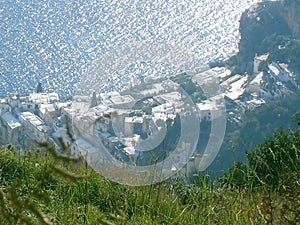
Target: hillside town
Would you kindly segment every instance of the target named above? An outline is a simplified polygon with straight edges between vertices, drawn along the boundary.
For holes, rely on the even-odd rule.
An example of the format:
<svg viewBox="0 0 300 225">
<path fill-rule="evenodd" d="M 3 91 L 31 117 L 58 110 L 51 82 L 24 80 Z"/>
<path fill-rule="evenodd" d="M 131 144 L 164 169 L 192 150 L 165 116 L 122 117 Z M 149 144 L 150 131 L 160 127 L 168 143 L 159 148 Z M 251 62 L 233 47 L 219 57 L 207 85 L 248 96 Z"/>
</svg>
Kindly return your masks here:
<svg viewBox="0 0 300 225">
<path fill-rule="evenodd" d="M 205 93 L 206 97 L 195 99 L 191 103 L 181 90 L 180 84 L 167 79 L 144 81 L 124 92 L 94 93 L 88 96 L 76 95 L 68 99 L 60 98 L 57 93 L 48 93 L 43 91 L 41 84 L 39 84 L 35 93 L 25 94 L 13 93 L 0 100 L 0 144 L 4 146 L 10 144 L 21 150 L 37 147 L 37 143 L 46 142 L 51 143 L 59 151 L 61 147 L 61 140 L 76 154 L 86 155 L 88 162 L 95 152 L 101 150 L 103 154 L 108 152 L 122 162 L 137 165 L 148 165 L 164 159 L 169 152 L 175 149 L 165 147 L 178 145 L 178 138 L 183 121 L 192 126 L 188 121 L 193 121 L 199 115 L 199 122 L 211 122 L 226 113 L 227 121 L 237 127 L 242 124 L 241 117 L 246 110 L 252 110 L 277 98 L 299 90 L 299 77 L 288 70 L 288 65 L 277 62 L 266 63 L 268 58 L 268 53 L 260 56 L 255 56 L 253 63 L 254 74 L 238 74 L 232 75 L 230 70 L 224 67 L 215 67 L 190 76 L 191 80 Z M 186 141 L 179 148 L 179 152 L 192 143 L 192 138 L 186 137 Z M 74 139 L 67 134 L 69 128 Z M 226 106 L 221 102 L 225 99 Z"/>
</svg>

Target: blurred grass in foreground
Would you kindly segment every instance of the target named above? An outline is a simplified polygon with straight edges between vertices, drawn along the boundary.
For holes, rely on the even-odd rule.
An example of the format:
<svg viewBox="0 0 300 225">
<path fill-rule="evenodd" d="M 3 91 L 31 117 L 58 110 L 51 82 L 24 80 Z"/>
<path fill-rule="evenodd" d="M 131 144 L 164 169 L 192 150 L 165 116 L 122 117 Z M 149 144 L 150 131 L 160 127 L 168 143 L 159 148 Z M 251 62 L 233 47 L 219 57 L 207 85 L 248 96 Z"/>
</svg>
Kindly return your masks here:
<svg viewBox="0 0 300 225">
<path fill-rule="evenodd" d="M 65 154 L 60 155 L 50 151 L 42 152 L 30 150 L 22 154 L 10 147 L 0 150 L 0 225 L 13 224 L 135 224 L 267 224 L 300 224 L 300 131 L 296 130 L 289 133 L 277 132 L 274 137 L 267 140 L 248 155 L 249 165 L 238 163 L 234 164 L 225 175 L 214 181 L 209 181 L 206 175 L 200 175 L 193 180 L 193 184 L 186 185 L 181 178 L 174 178 L 155 185 L 140 187 L 131 187 L 113 183 L 100 176 L 87 166 L 83 160 L 74 158 Z"/>
</svg>

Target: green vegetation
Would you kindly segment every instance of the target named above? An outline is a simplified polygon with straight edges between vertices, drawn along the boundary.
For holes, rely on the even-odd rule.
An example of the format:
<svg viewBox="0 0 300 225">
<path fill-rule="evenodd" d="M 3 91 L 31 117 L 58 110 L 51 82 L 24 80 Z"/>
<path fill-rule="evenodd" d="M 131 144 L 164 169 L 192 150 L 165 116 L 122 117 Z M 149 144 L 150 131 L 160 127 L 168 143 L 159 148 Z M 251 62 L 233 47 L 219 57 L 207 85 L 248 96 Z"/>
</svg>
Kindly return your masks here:
<svg viewBox="0 0 300 225">
<path fill-rule="evenodd" d="M 245 153 L 253 151 L 256 147 L 256 146 L 272 136 L 274 132 L 282 129 L 284 132 L 288 132 L 290 128 L 292 129 L 296 129 L 297 123 L 300 119 L 300 112 L 299 108 L 300 102 L 300 93 L 296 92 L 279 98 L 252 110 L 248 110 L 242 116 L 242 124 L 240 128 L 231 127 L 231 123 L 227 123 L 227 128 L 228 130 L 219 153 L 215 160 L 209 168 L 209 171 L 214 177 L 222 175 L 235 161 L 239 161 L 246 162 L 247 158 Z"/>
<path fill-rule="evenodd" d="M 250 151 L 254 149 L 256 145 L 262 143 L 266 139 L 272 136 L 275 130 L 281 127 L 286 133 L 289 128 L 296 129 L 295 125 L 300 119 L 300 113 L 299 109 L 300 99 L 300 92 L 295 93 L 291 94 L 264 105 L 256 109 L 251 111 L 247 111 L 243 117 L 243 122 L 242 126 L 239 131 L 238 131 L 232 135 L 231 140 L 238 155 L 237 156 L 238 159 L 242 159 L 245 151 Z M 227 148 L 231 148 L 231 146 L 227 146 Z"/>
<path fill-rule="evenodd" d="M 194 178 L 193 184 L 186 185 L 181 178 L 173 178 L 159 184 L 142 187 L 131 187 L 114 183 L 104 179 L 87 166 L 81 159 L 73 158 L 65 154 L 60 155 L 52 151 L 50 147 L 45 144 L 46 152 L 28 151 L 22 155 L 11 147 L 0 150 L 0 224 L 122 224 L 281 224 L 300 224 L 300 128 L 288 133 L 281 131 L 276 133 L 262 144 L 257 146 L 255 150 L 248 154 L 248 164 L 236 163 L 224 176 L 214 181 L 209 181 L 208 176 L 200 175 Z"/>
<path fill-rule="evenodd" d="M 300 51 L 300 39 L 294 38 L 288 36 L 273 34 L 273 35 L 266 37 L 258 48 L 257 51 L 262 54 L 268 52 L 270 53 L 269 62 L 274 61 L 278 61 L 286 63 L 288 63 L 292 66 L 297 68 L 297 70 L 300 70 L 300 63 L 298 59 L 299 59 Z"/>
<path fill-rule="evenodd" d="M 210 65 L 211 67 L 216 66 L 228 66 L 236 73 L 242 73 L 247 72 L 252 74 L 253 64 L 253 59 L 256 52 L 259 55 L 269 53 L 270 55 L 266 63 L 265 64 L 271 63 L 273 61 L 278 61 L 282 63 L 287 63 L 291 67 L 297 70 L 300 70 L 300 63 L 298 59 L 300 52 L 300 39 L 291 37 L 287 35 L 279 35 L 275 33 L 260 39 L 260 41 L 252 40 L 253 44 L 251 46 L 246 47 L 252 50 L 247 51 L 243 54 L 240 53 L 232 57 L 226 62 L 216 62 Z M 249 43 L 252 41 L 248 41 Z"/>
<path fill-rule="evenodd" d="M 299 0 L 295 0 L 296 4 L 294 4 L 294 0 L 286 0 L 284 1 L 280 1 L 264 2 L 258 5 L 255 16 L 254 17 L 250 10 L 246 11 L 242 16 L 240 25 L 241 39 L 239 46 L 239 53 L 225 62 L 216 62 L 210 65 L 211 67 L 216 65 L 227 66 L 232 70 L 234 74 L 238 73 L 242 74 L 246 72 L 252 75 L 253 71 L 253 59 L 256 53 L 259 55 L 267 53 L 271 53 L 268 62 L 269 64 L 272 60 L 284 63 L 288 63 L 290 67 L 297 71 L 300 69 L 299 57 L 300 51 L 300 44 L 299 35 L 293 34 L 295 27 L 291 26 L 291 22 L 297 24 L 299 11 L 300 2 Z"/>
<path fill-rule="evenodd" d="M 201 100 L 206 100 L 206 97 L 201 87 L 193 82 L 191 76 L 186 73 L 183 73 L 176 76 L 172 77 L 171 76 L 171 80 L 179 84 L 180 84 L 180 86 L 191 98 L 194 103 L 198 103 Z"/>
</svg>

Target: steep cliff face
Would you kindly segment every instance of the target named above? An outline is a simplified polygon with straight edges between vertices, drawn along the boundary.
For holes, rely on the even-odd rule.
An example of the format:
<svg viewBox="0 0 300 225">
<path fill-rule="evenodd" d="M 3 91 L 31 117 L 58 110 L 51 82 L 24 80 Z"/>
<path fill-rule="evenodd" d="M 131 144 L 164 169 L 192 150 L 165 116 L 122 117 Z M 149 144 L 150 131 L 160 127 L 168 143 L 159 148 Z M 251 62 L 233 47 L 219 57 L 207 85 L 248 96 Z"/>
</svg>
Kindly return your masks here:
<svg viewBox="0 0 300 225">
<path fill-rule="evenodd" d="M 261 54 L 268 52 L 275 52 L 279 45 L 285 45 L 288 39 L 300 39 L 300 4 L 300 0 L 284 0 L 282 1 L 268 1 L 258 4 L 250 9 L 243 13 L 240 24 L 241 40 L 239 46 L 239 54 L 228 61 L 230 65 L 234 65 L 238 68 L 236 72 L 240 72 L 247 71 L 248 73 L 252 73 L 253 64 L 252 63 L 253 58 L 256 53 Z"/>
<path fill-rule="evenodd" d="M 285 8 L 284 9 L 283 17 L 286 21 L 289 27 L 292 31 L 293 36 L 297 38 L 300 38 L 300 1 L 298 0 L 286 0 L 284 4 Z"/>
</svg>

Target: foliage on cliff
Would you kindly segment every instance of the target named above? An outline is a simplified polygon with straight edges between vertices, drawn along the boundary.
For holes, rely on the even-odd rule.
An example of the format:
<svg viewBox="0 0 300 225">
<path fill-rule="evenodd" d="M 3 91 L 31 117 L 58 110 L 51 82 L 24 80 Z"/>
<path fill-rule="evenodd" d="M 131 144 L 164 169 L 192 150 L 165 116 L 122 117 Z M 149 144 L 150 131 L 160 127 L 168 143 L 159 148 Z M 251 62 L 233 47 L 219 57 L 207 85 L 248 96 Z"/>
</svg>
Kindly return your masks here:
<svg viewBox="0 0 300 225">
<path fill-rule="evenodd" d="M 253 59 L 256 53 L 259 54 L 270 53 L 269 61 L 274 60 L 289 64 L 297 70 L 300 70 L 300 63 L 298 59 L 300 52 L 300 5 L 297 5 L 294 0 L 287 0 L 283 1 L 275 1 L 261 3 L 243 13 L 240 24 L 241 40 L 239 44 L 239 53 L 231 58 L 226 64 L 233 69 L 235 73 L 242 73 L 247 72 L 251 75 L 253 72 Z"/>
</svg>

